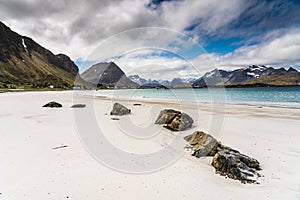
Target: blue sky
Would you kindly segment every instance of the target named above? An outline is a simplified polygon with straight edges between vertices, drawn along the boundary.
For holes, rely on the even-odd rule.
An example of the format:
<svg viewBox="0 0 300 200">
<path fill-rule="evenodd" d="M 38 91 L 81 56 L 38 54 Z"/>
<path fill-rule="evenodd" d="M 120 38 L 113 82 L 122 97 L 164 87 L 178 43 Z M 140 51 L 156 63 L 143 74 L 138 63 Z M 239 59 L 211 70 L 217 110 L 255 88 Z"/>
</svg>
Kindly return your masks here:
<svg viewBox="0 0 300 200">
<path fill-rule="evenodd" d="M 207 70 L 208 61 L 218 68 L 233 68 L 255 64 L 260 64 L 278 67 L 286 67 L 291 66 L 299 68 L 300 64 L 299 54 L 300 50 L 300 0 L 227 0 L 223 1 L 215 0 L 169 0 L 165 1 L 157 0 L 120 0 L 116 1 L 104 0 L 100 1 L 96 0 L 85 1 L 79 0 L 68 1 L 64 0 L 58 2 L 49 0 L 3 0 L 0 5 L 0 20 L 21 34 L 31 37 L 39 43 L 53 52 L 66 54 L 72 58 L 82 71 L 89 67 L 93 63 L 112 60 L 118 63 L 125 72 L 129 72 L 135 67 L 167 63 L 169 65 L 161 68 L 163 72 L 167 68 L 173 68 L 180 71 L 180 66 L 185 70 L 186 63 L 179 59 L 188 60 L 202 70 Z M 156 27 L 157 31 L 150 29 L 142 29 L 146 27 Z M 132 34 L 130 30 L 139 29 Z M 145 53 L 144 48 L 149 48 Z"/>
</svg>

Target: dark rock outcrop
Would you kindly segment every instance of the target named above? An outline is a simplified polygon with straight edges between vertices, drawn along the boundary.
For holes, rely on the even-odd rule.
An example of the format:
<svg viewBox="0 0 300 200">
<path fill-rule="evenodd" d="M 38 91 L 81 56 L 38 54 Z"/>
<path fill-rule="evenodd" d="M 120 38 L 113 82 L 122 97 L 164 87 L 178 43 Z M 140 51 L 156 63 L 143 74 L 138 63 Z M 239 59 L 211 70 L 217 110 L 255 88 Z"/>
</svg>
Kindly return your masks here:
<svg viewBox="0 0 300 200">
<path fill-rule="evenodd" d="M 166 110 L 162 110 L 159 115 L 155 122 L 155 124 L 164 124 L 164 127 L 174 131 L 182 131 L 192 127 L 193 121 L 193 120 L 190 116 L 185 113 L 171 109 L 164 109 Z"/>
<path fill-rule="evenodd" d="M 183 138 L 190 143 L 187 147 L 188 149 L 192 149 L 192 155 L 199 158 L 205 156 L 213 156 L 212 166 L 215 168 L 217 174 L 233 179 L 241 181 L 243 183 L 255 183 L 261 175 L 256 171 L 260 169 L 259 161 L 246 155 L 242 154 L 238 151 L 224 145 L 223 145 L 210 135 L 199 131 L 197 131 L 192 134 Z"/>
<path fill-rule="evenodd" d="M 44 107 L 57 108 L 63 107 L 61 106 L 63 105 L 59 103 L 54 101 L 52 101 L 44 105 L 42 106 Z"/>
<path fill-rule="evenodd" d="M 115 103 L 113 107 L 113 109 L 110 113 L 110 115 L 126 115 L 131 113 L 131 110 L 127 108 L 121 104 L 119 103 Z"/>
</svg>

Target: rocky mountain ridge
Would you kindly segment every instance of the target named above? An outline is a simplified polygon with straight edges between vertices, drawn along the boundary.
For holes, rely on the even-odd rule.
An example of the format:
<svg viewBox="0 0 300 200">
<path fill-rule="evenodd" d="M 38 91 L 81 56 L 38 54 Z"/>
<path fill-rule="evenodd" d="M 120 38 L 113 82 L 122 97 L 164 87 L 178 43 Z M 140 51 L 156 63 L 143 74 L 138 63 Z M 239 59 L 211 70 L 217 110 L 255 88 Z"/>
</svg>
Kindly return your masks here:
<svg viewBox="0 0 300 200">
<path fill-rule="evenodd" d="M 218 70 L 216 69 L 212 71 L 206 73 L 192 84 L 193 87 L 221 86 L 229 87 L 242 86 L 293 86 L 300 85 L 300 73 L 295 69 L 291 67 L 287 70 L 283 68 L 277 69 L 272 67 L 268 67 L 261 65 L 253 65 L 248 67 L 237 69 L 232 71 Z"/>
<path fill-rule="evenodd" d="M 175 88 L 203 87 L 211 86 L 214 87 L 219 87 L 223 86 L 227 87 L 260 86 L 293 86 L 300 85 L 300 73 L 295 69 L 291 67 L 288 69 L 283 68 L 277 69 L 272 67 L 268 67 L 261 65 L 253 65 L 246 67 L 242 68 L 231 71 L 221 70 L 216 69 L 206 73 L 198 79 L 188 78 L 184 79 L 180 78 L 175 78 L 171 81 L 165 80 L 145 79 L 138 76 L 140 75 L 134 75 L 128 76 L 131 80 L 141 85 L 146 85 L 157 86 L 162 85 L 166 87 Z"/>
<path fill-rule="evenodd" d="M 0 21 L 0 87 L 4 88 L 20 86 L 32 88 L 42 88 L 51 86 L 59 88 L 72 88 L 76 76 L 78 72 L 78 68 L 74 62 L 67 56 L 63 54 L 54 55 L 53 53 L 40 45 L 30 38 L 25 36 L 22 36 L 12 30 Z"/>
</svg>

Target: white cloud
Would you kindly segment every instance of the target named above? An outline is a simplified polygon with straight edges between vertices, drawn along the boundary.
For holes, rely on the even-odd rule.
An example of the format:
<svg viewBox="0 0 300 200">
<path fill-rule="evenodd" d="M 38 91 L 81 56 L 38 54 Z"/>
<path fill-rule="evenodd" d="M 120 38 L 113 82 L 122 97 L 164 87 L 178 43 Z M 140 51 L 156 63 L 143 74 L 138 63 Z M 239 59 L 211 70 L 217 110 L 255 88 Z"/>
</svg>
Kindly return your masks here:
<svg viewBox="0 0 300 200">
<path fill-rule="evenodd" d="M 290 20 L 298 13 L 288 7 L 282 10 L 288 11 L 268 25 L 268 20 L 263 20 L 259 22 L 262 12 L 256 12 L 263 10 L 270 12 L 277 6 L 275 1 L 269 9 L 264 2 L 259 5 L 259 1 L 234 0 L 223 2 L 216 0 L 203 0 L 167 1 L 163 2 L 155 9 L 147 7 L 151 0 L 118 0 L 114 1 L 106 0 L 91 0 L 87 1 L 77 0 L 70 1 L 66 0 L 2 0 L 0 6 L 0 20 L 21 34 L 31 37 L 39 43 L 55 53 L 64 53 L 68 55 L 74 60 L 91 61 L 99 61 L 126 54 L 122 58 L 116 61 L 127 73 L 133 74 L 138 72 L 148 76 L 160 76 L 164 78 L 179 76 L 196 76 L 214 68 L 214 64 L 221 68 L 258 64 L 272 65 L 289 64 L 294 65 L 299 63 L 300 42 L 299 35 L 299 29 L 291 30 L 289 26 L 279 32 L 274 29 L 264 37 L 258 36 L 254 38 L 248 38 L 248 42 L 256 41 L 258 45 L 244 46 L 226 55 L 208 54 L 202 54 L 190 61 L 197 69 L 189 66 L 186 61 L 176 58 L 153 56 L 146 50 L 157 51 L 168 51 L 176 53 L 195 45 L 193 38 L 205 46 L 207 37 L 229 37 L 234 33 L 239 33 L 231 25 L 239 26 L 246 22 L 247 26 L 252 25 L 249 29 L 242 27 L 241 35 L 253 29 L 255 34 L 257 30 L 250 19 L 260 24 L 257 28 L 266 27 L 274 27 L 279 20 L 289 13 L 293 13 Z M 143 54 L 148 54 L 146 58 L 134 56 L 137 52 Z M 160 27 L 158 28 L 143 28 L 141 27 Z M 187 34 L 190 38 L 181 33 Z"/>
<path fill-rule="evenodd" d="M 238 0 L 230 1 L 221 5 L 218 0 L 210 0 L 200 1 L 196 0 L 186 1 L 166 1 L 157 9 L 151 9 L 146 6 L 149 2 L 148 0 L 135 0 L 129 1 L 123 0 L 114 1 L 104 0 L 100 1 L 96 0 L 85 1 L 77 0 L 72 1 L 62 0 L 57 0 L 53 1 L 49 0 L 27 0 L 23 1 L 17 0 L 5 0 L 0 6 L 0 19 L 10 26 L 14 30 L 24 35 L 31 37 L 39 43 L 55 53 L 65 53 L 75 60 L 80 59 L 86 59 L 91 51 L 98 46 L 101 42 L 114 35 L 127 30 L 143 27 L 162 27 L 179 31 L 184 31 L 185 28 L 193 24 L 195 20 L 202 19 L 201 27 L 207 31 L 212 31 L 228 22 L 245 8 L 242 8 L 243 2 Z M 126 38 L 127 42 L 129 48 L 144 45 L 146 47 L 150 39 L 152 45 L 164 46 L 173 40 L 178 40 L 177 36 L 165 35 L 152 32 L 148 34 L 148 41 L 135 45 L 137 37 Z M 118 46 L 113 46 L 105 51 L 101 57 L 109 57 L 113 55 L 109 55 L 110 51 L 114 54 Z M 195 32 L 190 34 L 195 38 L 200 38 Z M 234 12 L 229 13 L 229 9 Z"/>
<path fill-rule="evenodd" d="M 118 59 L 114 60 L 113 61 L 122 68 L 127 75 L 133 75 L 137 74 L 144 78 L 149 79 L 164 79 L 171 80 L 176 77 L 183 78 L 197 78 L 204 74 L 207 70 L 208 71 L 215 69 L 215 67 L 211 60 L 207 56 L 209 55 L 201 55 L 202 59 L 194 60 L 186 60 L 182 58 L 178 57 L 169 57 L 161 56 L 156 53 L 164 53 L 164 51 L 159 51 L 149 49 L 141 50 L 135 52 L 131 52 Z"/>
<path fill-rule="evenodd" d="M 210 54 L 203 54 L 193 59 L 188 61 L 175 57 L 171 58 L 158 56 L 152 56 L 153 50 L 142 50 L 128 54 L 120 59 L 114 61 L 129 75 L 138 74 L 142 77 L 149 78 L 157 77 L 170 80 L 175 77 L 185 78 L 192 77 L 199 77 L 205 73 L 216 68 L 228 70 L 256 64 L 259 65 L 267 65 L 276 67 L 289 66 L 295 66 L 300 65 L 300 60 L 299 56 L 300 48 L 300 30 L 293 30 L 279 37 L 270 37 L 278 35 L 275 33 L 271 33 L 265 36 L 266 41 L 256 45 L 243 47 L 239 48 L 233 52 L 224 55 Z"/>
<path fill-rule="evenodd" d="M 283 66 L 291 65 L 291 66 L 300 64 L 300 59 L 299 55 L 300 49 L 300 30 L 292 30 L 279 37 L 270 37 L 270 35 L 278 35 L 274 33 L 269 34 L 264 38 L 267 39 L 259 44 L 248 46 L 244 46 L 235 50 L 235 51 L 222 56 L 212 55 L 213 60 L 219 67 L 223 67 L 242 66 L 256 64 L 260 65 Z"/>
</svg>

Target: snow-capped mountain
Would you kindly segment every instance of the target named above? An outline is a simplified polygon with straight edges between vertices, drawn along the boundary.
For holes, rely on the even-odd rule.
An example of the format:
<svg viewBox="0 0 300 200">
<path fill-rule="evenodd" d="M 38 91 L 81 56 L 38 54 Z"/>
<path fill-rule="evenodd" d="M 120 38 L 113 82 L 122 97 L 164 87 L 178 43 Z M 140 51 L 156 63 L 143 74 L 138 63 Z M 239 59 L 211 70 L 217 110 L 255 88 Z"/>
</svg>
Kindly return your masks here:
<svg viewBox="0 0 300 200">
<path fill-rule="evenodd" d="M 300 73 L 296 70 L 294 68 L 290 68 L 287 70 L 283 68 L 278 69 L 274 69 L 273 67 L 260 66 L 256 65 L 253 65 L 248 67 L 244 68 L 237 69 L 232 71 L 218 70 L 216 69 L 210 72 L 208 72 L 203 76 L 194 82 L 193 85 L 194 87 L 215 86 L 233 86 L 254 85 L 300 85 Z"/>
<path fill-rule="evenodd" d="M 127 77 L 133 81 L 133 82 L 137 83 L 142 86 L 143 85 L 158 85 L 156 86 L 162 85 L 168 87 L 186 86 L 191 86 L 191 84 L 197 79 L 192 78 L 188 78 L 184 79 L 180 78 L 174 78 L 174 79 L 170 81 L 168 80 L 158 79 L 160 80 L 151 79 L 145 80 L 147 79 L 142 78 L 138 75 L 131 75 Z"/>
<path fill-rule="evenodd" d="M 140 85 L 144 85 L 147 81 L 147 80 L 142 78 L 137 75 L 129 75 L 128 78 L 132 80 L 134 82 Z"/>
</svg>

